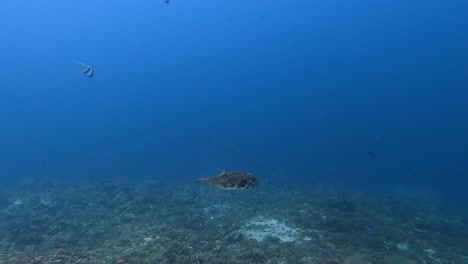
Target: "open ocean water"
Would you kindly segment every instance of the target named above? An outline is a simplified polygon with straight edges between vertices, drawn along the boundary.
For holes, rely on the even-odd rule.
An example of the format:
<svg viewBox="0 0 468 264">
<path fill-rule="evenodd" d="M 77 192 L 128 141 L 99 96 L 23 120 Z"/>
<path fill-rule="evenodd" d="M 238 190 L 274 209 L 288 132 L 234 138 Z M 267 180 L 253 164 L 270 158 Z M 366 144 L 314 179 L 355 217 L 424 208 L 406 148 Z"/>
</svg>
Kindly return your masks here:
<svg viewBox="0 0 468 264">
<path fill-rule="evenodd" d="M 266 264 L 468 264 L 468 12 L 468 1 L 274 0 L 185 1 L 181 0 L 48 1 L 2 0 L 0 8 L 0 264 L 166 264 L 171 263 Z"/>
</svg>

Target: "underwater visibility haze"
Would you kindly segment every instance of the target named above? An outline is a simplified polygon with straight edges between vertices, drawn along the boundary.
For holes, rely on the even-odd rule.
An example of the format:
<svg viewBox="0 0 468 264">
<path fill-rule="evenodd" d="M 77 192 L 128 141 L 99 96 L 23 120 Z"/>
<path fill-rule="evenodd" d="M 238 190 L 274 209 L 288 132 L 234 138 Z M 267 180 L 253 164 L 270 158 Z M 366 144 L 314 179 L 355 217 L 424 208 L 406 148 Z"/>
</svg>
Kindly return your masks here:
<svg viewBox="0 0 468 264">
<path fill-rule="evenodd" d="M 1 39 L 0 44 L 0 169 L 1 198 L 0 231 L 9 233 L 0 241 L 0 263 L 77 263 L 260 263 L 468 263 L 468 221 L 465 212 L 468 205 L 468 1 L 369 1 L 259 0 L 189 1 L 177 0 L 105 1 L 5 1 L 0 2 Z M 254 188 L 246 188 L 245 182 L 234 179 L 227 192 L 196 184 L 195 179 L 237 174 L 257 178 Z"/>
</svg>

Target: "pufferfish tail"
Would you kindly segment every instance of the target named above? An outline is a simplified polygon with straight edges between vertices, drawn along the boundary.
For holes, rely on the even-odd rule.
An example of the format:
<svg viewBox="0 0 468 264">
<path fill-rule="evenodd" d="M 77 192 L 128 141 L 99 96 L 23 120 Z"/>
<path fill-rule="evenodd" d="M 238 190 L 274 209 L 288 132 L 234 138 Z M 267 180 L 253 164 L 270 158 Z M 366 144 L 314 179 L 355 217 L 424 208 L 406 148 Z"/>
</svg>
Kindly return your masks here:
<svg viewBox="0 0 468 264">
<path fill-rule="evenodd" d="M 209 185 L 211 182 L 210 183 L 210 178 L 199 178 L 201 179 L 196 179 L 195 181 L 196 183 Z"/>
</svg>

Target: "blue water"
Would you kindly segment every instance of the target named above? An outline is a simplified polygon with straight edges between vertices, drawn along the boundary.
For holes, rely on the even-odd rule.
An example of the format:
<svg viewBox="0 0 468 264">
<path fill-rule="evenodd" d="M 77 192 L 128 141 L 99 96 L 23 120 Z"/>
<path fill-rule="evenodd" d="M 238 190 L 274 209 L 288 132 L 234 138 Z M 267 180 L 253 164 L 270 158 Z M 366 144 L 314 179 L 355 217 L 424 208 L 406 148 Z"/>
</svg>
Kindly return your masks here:
<svg viewBox="0 0 468 264">
<path fill-rule="evenodd" d="M 13 184 L 25 179 L 46 177 L 77 181 L 123 178 L 190 182 L 195 178 L 210 176 L 224 169 L 249 171 L 262 180 L 286 179 L 290 184 L 313 188 L 321 186 L 356 189 L 467 205 L 468 163 L 468 32 L 468 1 L 383 1 L 239 0 L 173 1 L 166 5 L 162 0 L 118 1 L 30 1 L 19 0 L 0 2 L 1 41 L 0 48 L 0 184 Z M 81 61 L 95 68 L 95 78 L 89 79 L 81 73 L 81 66 L 71 60 Z"/>
</svg>

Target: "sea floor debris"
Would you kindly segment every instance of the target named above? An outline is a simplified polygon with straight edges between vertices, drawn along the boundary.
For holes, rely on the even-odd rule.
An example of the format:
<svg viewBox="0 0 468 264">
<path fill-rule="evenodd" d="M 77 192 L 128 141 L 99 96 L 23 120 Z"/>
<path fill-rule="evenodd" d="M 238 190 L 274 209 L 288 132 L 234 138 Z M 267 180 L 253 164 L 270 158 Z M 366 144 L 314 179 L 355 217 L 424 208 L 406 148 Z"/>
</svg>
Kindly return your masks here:
<svg viewBox="0 0 468 264">
<path fill-rule="evenodd" d="M 185 186 L 150 182 L 129 183 L 124 181 L 68 184 L 41 180 L 3 190 L 0 204 L 0 263 L 16 264 L 67 263 L 96 264 L 211 263 L 295 263 L 318 264 L 356 264 L 437 263 L 468 264 L 468 216 L 466 212 L 449 209 L 423 201 L 380 197 L 360 192 L 341 192 L 329 190 L 291 190 L 283 188 L 268 188 L 242 192 L 216 192 L 193 184 Z"/>
</svg>

